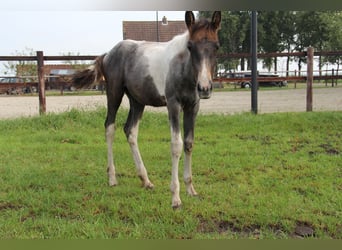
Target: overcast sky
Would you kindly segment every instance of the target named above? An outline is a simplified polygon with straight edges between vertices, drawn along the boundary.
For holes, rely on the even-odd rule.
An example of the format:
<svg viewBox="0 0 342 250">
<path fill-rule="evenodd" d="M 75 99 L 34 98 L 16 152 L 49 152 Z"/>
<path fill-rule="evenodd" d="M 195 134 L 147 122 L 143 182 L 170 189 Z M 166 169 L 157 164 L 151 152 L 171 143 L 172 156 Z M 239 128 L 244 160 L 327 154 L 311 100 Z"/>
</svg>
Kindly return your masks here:
<svg viewBox="0 0 342 250">
<path fill-rule="evenodd" d="M 31 50 L 36 51 L 41 50 L 46 55 L 59 55 L 69 53 L 87 55 L 97 55 L 108 51 L 119 41 L 123 39 L 122 28 L 122 21 L 156 20 L 156 11 L 150 3 L 155 2 L 150 0 L 139 1 L 135 0 L 23 0 L 0 0 L 0 16 L 1 30 L 0 55 L 13 55 L 19 52 Z M 170 20 L 184 20 L 184 11 L 158 11 L 159 21 L 165 16 Z M 116 11 L 121 9 L 136 10 L 146 9 L 151 11 Z"/>
<path fill-rule="evenodd" d="M 143 0 L 59 0 L 0 0 L 0 18 L 1 28 L 0 55 L 5 56 L 18 54 L 18 52 L 36 51 L 41 50 L 46 55 L 62 55 L 68 53 L 86 55 L 98 55 L 108 51 L 118 42 L 123 39 L 122 28 L 122 21 L 142 21 L 147 20 L 152 21 L 156 21 L 156 13 L 155 9 L 167 9 L 176 10 L 185 9 L 187 0 L 161 1 Z M 184 11 L 158 11 L 159 21 L 164 15 L 170 20 L 184 20 Z M 116 11 L 119 10 L 151 10 L 153 11 Z M 0 76 L 3 71 L 2 62 L 0 62 Z M 198 6 L 190 0 L 190 7 Z M 282 67 L 283 62 L 278 66 Z M 156 3 L 160 4 L 156 8 Z M 136 4 L 131 6 L 132 2 Z"/>
<path fill-rule="evenodd" d="M 58 55 L 70 52 L 75 54 L 79 53 L 83 55 L 94 55 L 101 54 L 109 50 L 119 41 L 123 39 L 122 30 L 122 21 L 147 20 L 156 20 L 156 11 L 127 11 L 125 12 L 117 11 L 33 11 L 0 10 L 1 38 L 0 55 L 12 55 L 19 51 L 25 51 L 27 47 L 35 51 L 40 50 L 44 51 L 44 55 Z M 184 11 L 159 11 L 158 16 L 160 21 L 164 15 L 170 20 L 184 20 Z"/>
<path fill-rule="evenodd" d="M 140 21 L 142 20 L 155 21 L 157 17 L 157 11 L 103 11 L 43 10 L 5 10 L 0 7 L 1 38 L 0 45 L 0 55 L 5 56 L 17 55 L 23 53 L 27 54 L 31 51 L 43 51 L 45 55 L 65 55 L 69 53 L 76 55 L 99 55 L 108 51 L 118 42 L 123 39 L 122 21 Z M 170 20 L 184 20 L 184 11 L 158 11 L 158 19 L 160 22 L 164 15 Z M 4 73 L 5 69 L 3 65 L 4 62 L 0 62 L 0 76 Z"/>
</svg>

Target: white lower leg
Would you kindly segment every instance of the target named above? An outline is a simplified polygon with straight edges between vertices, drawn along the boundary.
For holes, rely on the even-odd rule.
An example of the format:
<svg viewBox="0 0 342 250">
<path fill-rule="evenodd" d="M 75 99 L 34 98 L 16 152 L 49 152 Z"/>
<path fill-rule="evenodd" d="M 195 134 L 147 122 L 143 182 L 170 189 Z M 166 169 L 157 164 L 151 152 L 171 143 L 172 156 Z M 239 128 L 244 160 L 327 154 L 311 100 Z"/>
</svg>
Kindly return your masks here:
<svg viewBox="0 0 342 250">
<path fill-rule="evenodd" d="M 107 173 L 108 171 L 109 184 L 110 186 L 114 186 L 117 185 L 117 182 L 115 174 L 115 169 L 113 157 L 113 150 L 112 146 L 113 144 L 115 128 L 113 123 L 106 128 L 105 136 L 106 134 L 107 150 L 107 158 L 108 166 Z"/>
<path fill-rule="evenodd" d="M 194 188 L 192 182 L 192 171 L 191 167 L 192 161 L 191 159 L 192 155 L 191 153 L 187 153 L 185 154 L 184 167 L 184 182 L 186 186 L 187 193 L 192 196 L 198 195 Z"/>
<path fill-rule="evenodd" d="M 180 206 L 181 205 L 181 201 L 179 193 L 180 192 L 180 188 L 178 174 L 179 159 L 180 159 L 182 151 L 182 145 L 183 145 L 180 133 L 176 133 L 171 130 L 171 145 L 172 165 L 172 176 L 171 183 L 170 187 L 172 195 L 172 207 L 176 208 Z"/>
<path fill-rule="evenodd" d="M 130 133 L 128 136 L 128 140 L 135 164 L 136 165 L 137 173 L 142 182 L 144 187 L 149 188 L 153 188 L 154 186 L 151 182 L 148 177 L 147 171 L 142 160 L 138 146 L 137 138 L 138 132 L 138 123 L 136 126 L 132 128 Z"/>
</svg>

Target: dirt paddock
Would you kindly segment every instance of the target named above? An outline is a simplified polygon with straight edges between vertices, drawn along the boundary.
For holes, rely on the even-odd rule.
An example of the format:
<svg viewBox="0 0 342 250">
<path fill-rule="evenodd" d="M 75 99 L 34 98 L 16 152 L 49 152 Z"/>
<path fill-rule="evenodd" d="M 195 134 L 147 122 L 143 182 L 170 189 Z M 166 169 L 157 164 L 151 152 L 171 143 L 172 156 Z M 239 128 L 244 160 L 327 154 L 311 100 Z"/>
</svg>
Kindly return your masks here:
<svg viewBox="0 0 342 250">
<path fill-rule="evenodd" d="M 306 89 L 287 89 L 285 90 L 264 90 L 258 92 L 258 113 L 289 112 L 302 112 L 306 110 Z M 212 98 L 205 100 L 201 100 L 200 113 L 214 113 L 231 114 L 251 111 L 251 95 L 250 91 L 230 91 L 228 92 L 214 92 Z M 0 96 L 0 119 L 9 119 L 21 117 L 28 117 L 38 115 L 39 101 L 37 96 Z M 90 110 L 102 106 L 106 105 L 106 95 L 95 95 L 93 96 L 48 96 L 46 99 L 47 112 L 62 112 L 67 111 L 73 108 L 86 110 Z M 313 111 L 333 111 L 342 110 L 342 87 L 314 88 L 313 95 Z M 146 107 L 147 111 L 166 112 L 166 107 L 160 108 Z M 128 107 L 128 99 L 125 97 L 122 104 L 123 107 Z"/>
</svg>

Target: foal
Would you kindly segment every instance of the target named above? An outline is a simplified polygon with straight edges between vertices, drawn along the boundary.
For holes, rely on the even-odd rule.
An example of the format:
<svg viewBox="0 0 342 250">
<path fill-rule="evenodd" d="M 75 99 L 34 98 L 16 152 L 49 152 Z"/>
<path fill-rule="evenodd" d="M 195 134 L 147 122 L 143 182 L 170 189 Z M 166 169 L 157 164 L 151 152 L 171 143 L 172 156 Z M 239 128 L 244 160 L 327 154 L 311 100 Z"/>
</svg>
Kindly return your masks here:
<svg viewBox="0 0 342 250">
<path fill-rule="evenodd" d="M 171 41 L 163 43 L 127 40 L 121 41 L 109 52 L 96 58 L 94 65 L 90 68 L 74 75 L 73 81 L 76 88 L 87 87 L 103 78 L 106 82 L 107 106 L 107 115 L 105 123 L 105 131 L 107 147 L 109 185 L 113 186 L 117 185 L 112 148 L 115 130 L 114 126 L 116 115 L 124 94 L 128 96 L 130 104 L 129 114 L 124 129 L 135 163 L 138 175 L 142 181 L 144 187 L 153 188 L 140 154 L 137 141 L 139 121 L 141 120 L 145 105 L 158 106 L 167 106 L 171 132 L 172 179 L 170 187 L 172 194 L 172 207 L 177 209 L 181 204 L 179 192 L 178 166 L 182 152 L 183 144 L 185 153 L 184 166 L 184 180 L 188 194 L 192 196 L 197 195 L 192 183 L 191 161 L 194 136 L 195 119 L 199 109 L 199 98 L 210 98 L 212 89 L 212 78 L 216 61 L 216 53 L 219 47 L 218 38 L 218 32 L 221 20 L 221 12 L 214 12 L 211 21 L 202 19 L 196 22 L 194 14 L 188 10 L 185 14 L 185 22 L 188 30 L 184 34 L 174 37 Z M 180 122 L 180 114 L 183 110 L 184 144 L 181 135 Z"/>
</svg>

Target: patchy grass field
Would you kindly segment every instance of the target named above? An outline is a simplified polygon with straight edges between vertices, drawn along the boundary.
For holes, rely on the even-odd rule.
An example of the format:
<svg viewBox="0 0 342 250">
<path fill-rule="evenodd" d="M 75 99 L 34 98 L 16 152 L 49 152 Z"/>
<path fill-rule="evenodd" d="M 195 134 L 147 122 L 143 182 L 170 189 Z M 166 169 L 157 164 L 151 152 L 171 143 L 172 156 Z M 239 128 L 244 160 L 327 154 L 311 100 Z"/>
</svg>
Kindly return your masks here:
<svg viewBox="0 0 342 250">
<path fill-rule="evenodd" d="M 182 183 L 181 187 L 182 209 L 174 211 L 171 207 L 171 197 L 169 189 L 170 175 L 170 137 L 166 114 L 145 113 L 140 128 L 140 148 L 151 180 L 155 185 L 155 190 L 145 190 L 140 187 L 140 181 L 136 176 L 134 164 L 122 128 L 127 114 L 127 110 L 120 110 L 118 117 L 116 139 L 114 147 L 119 186 L 113 188 L 107 187 L 106 162 L 106 150 L 103 124 L 106 110 L 102 109 L 95 112 L 81 112 L 73 110 L 63 114 L 12 120 L 0 121 L 0 239 L 15 238 L 20 239 L 43 238 L 64 239 L 81 238 L 206 239 L 257 238 L 300 238 L 305 237 L 342 239 L 342 112 L 287 113 L 260 115 L 243 114 L 230 116 L 216 115 L 198 116 L 193 161 L 194 186 L 200 194 L 199 198 L 187 197 Z"/>
</svg>

